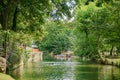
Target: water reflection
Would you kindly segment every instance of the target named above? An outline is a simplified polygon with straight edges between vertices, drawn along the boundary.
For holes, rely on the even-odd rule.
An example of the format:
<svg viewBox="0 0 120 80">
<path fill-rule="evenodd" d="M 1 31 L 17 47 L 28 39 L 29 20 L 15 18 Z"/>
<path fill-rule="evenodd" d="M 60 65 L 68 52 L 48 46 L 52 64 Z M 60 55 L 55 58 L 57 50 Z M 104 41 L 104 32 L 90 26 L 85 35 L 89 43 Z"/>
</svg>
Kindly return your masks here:
<svg viewBox="0 0 120 80">
<path fill-rule="evenodd" d="M 19 77 L 16 77 L 16 80 L 120 80 L 120 69 L 115 67 L 109 66 L 98 65 L 90 64 L 86 64 L 78 62 L 43 62 L 39 63 L 35 63 L 30 65 L 30 64 L 24 68 L 23 69 L 20 74 Z"/>
<path fill-rule="evenodd" d="M 81 80 L 79 79 L 86 80 L 120 80 L 120 75 L 119 77 L 120 73 L 120 69 L 115 67 L 106 65 L 107 66 L 103 65 L 98 65 L 90 64 L 86 64 L 84 65 L 80 65 L 76 67 L 76 73 L 75 71 L 76 79 L 74 80 Z"/>
</svg>

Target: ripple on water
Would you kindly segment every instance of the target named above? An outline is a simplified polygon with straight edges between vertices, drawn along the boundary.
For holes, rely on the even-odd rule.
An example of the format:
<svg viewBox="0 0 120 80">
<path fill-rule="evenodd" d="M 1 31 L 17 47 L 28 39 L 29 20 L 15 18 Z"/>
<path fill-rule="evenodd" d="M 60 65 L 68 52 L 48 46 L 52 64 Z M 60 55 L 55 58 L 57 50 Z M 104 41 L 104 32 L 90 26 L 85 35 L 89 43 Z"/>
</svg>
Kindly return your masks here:
<svg viewBox="0 0 120 80">
<path fill-rule="evenodd" d="M 85 62 L 85 64 L 81 62 L 42 62 L 40 63 L 35 63 L 29 66 L 27 66 L 23 69 L 23 73 L 22 71 L 21 74 L 20 78 L 15 79 L 18 80 L 120 80 L 120 69 L 115 67 L 109 66 L 99 65 L 93 64 L 89 64 L 91 63 L 87 64 Z"/>
</svg>

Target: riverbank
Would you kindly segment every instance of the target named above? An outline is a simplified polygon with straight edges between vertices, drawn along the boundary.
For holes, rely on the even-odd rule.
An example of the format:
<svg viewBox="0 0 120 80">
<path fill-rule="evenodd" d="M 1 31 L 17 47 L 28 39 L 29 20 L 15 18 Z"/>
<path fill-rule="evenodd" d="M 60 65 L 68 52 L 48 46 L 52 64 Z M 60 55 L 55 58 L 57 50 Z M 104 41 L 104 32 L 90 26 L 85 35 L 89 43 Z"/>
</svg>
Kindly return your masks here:
<svg viewBox="0 0 120 80">
<path fill-rule="evenodd" d="M 0 80 L 16 80 L 11 77 L 11 76 L 1 73 L 0 74 Z"/>
<path fill-rule="evenodd" d="M 107 64 L 116 66 L 120 68 L 120 59 L 112 59 L 108 58 L 107 60 Z"/>
<path fill-rule="evenodd" d="M 110 65 L 115 66 L 120 68 L 120 59 L 116 58 L 104 58 L 103 60 L 99 59 L 95 61 L 95 62 L 106 65 Z"/>
<path fill-rule="evenodd" d="M 91 59 L 93 60 L 89 59 L 85 59 L 81 58 L 80 61 L 91 61 L 98 64 L 109 65 L 115 66 L 120 68 L 120 58 L 105 58 L 101 60 L 102 59 Z"/>
</svg>

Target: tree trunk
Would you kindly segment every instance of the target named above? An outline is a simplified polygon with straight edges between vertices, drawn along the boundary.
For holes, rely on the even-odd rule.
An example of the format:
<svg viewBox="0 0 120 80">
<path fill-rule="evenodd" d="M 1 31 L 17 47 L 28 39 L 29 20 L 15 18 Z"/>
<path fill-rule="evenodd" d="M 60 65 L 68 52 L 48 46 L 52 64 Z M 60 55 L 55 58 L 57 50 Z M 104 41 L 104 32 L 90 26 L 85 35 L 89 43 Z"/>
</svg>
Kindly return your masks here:
<svg viewBox="0 0 120 80">
<path fill-rule="evenodd" d="M 7 44 L 7 32 L 5 32 L 3 36 L 4 41 L 3 42 L 3 50 L 4 48 L 3 53 L 4 53 L 6 54 L 2 56 L 6 57 Z"/>
<path fill-rule="evenodd" d="M 98 37 L 96 41 L 98 46 L 98 54 L 100 58 L 100 62 L 103 64 L 107 64 L 107 58 L 106 60 L 104 56 L 103 55 L 103 54 L 101 50 L 101 46 L 100 48 L 101 45 L 100 42 L 101 44 L 100 40 L 101 36 L 102 35 L 98 34 Z"/>
<path fill-rule="evenodd" d="M 84 31 L 86 36 L 86 40 L 88 40 L 88 29 L 86 27 L 85 31 Z"/>
<path fill-rule="evenodd" d="M 3 8 L 5 7 L 5 3 L 4 5 L 3 0 L 0 0 L 0 8 L 1 6 L 0 15 L 0 22 L 1 26 L 2 24 L 3 19 L 2 21 L 3 18 Z"/>
<path fill-rule="evenodd" d="M 110 56 L 113 56 L 113 52 L 114 46 L 112 45 L 110 52 Z"/>
<path fill-rule="evenodd" d="M 102 52 L 100 50 L 100 39 L 101 35 L 99 33 L 97 40 L 96 40 L 98 47 L 98 54 L 101 60 L 103 60 L 104 59 L 102 55 Z"/>
<path fill-rule="evenodd" d="M 7 54 L 6 49 L 7 49 L 7 40 L 8 40 L 8 35 L 7 32 L 6 32 L 8 28 L 9 15 L 10 15 L 11 9 L 14 2 L 14 0 L 8 0 L 6 5 L 3 4 L 3 1 L 0 3 L 3 4 L 2 7 L 4 7 L 3 11 L 1 12 L 1 16 L 2 18 L 1 19 L 2 30 L 5 32 L 3 33 L 4 35 L 3 35 L 3 42 L 2 45 L 3 45 L 3 49 L 4 49 L 4 54 Z M 4 55 L 5 58 L 7 55 Z M 4 5 L 4 6 L 3 5 Z"/>
<path fill-rule="evenodd" d="M 3 30 L 7 30 L 7 29 L 9 18 L 11 7 L 14 2 L 14 0 L 9 0 L 7 5 L 5 9 L 4 9 L 2 21 L 1 25 L 2 23 L 2 28 Z"/>
<path fill-rule="evenodd" d="M 17 24 L 17 20 L 18 12 L 19 12 L 18 7 L 19 1 L 17 0 L 17 2 L 15 10 L 13 17 L 13 21 L 12 30 L 15 31 L 16 31 Z"/>
<path fill-rule="evenodd" d="M 14 13 L 13 21 L 12 30 L 15 31 L 16 31 L 16 28 L 17 24 L 16 26 L 17 22 L 17 15 L 18 11 L 17 10 L 17 6 Z"/>
</svg>

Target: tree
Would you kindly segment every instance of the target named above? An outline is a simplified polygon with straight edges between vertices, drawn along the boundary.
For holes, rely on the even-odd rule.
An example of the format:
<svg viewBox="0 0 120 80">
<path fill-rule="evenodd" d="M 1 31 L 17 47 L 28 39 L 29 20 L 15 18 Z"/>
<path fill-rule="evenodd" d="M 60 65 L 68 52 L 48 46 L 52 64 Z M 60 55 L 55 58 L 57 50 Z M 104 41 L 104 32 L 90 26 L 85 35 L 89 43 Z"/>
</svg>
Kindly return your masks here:
<svg viewBox="0 0 120 80">
<path fill-rule="evenodd" d="M 80 56 L 86 56 L 91 57 L 96 56 L 97 52 L 97 46 L 95 42 L 95 38 L 96 38 L 91 30 L 92 24 L 93 26 L 91 18 L 93 13 L 97 8 L 94 3 L 90 3 L 89 5 L 85 5 L 81 6 L 80 10 L 79 7 L 76 15 L 76 22 L 75 22 L 77 26 L 76 27 L 75 31 L 76 39 L 76 47 L 75 45 L 76 49 L 75 52 L 77 51 L 78 56 L 80 53 Z"/>
<path fill-rule="evenodd" d="M 70 48 L 71 42 L 70 44 L 68 29 L 64 26 L 66 25 L 56 23 L 54 22 L 50 22 L 49 24 L 45 25 L 46 27 L 46 33 L 47 33 L 45 37 L 43 39 L 41 43 L 40 45 L 39 43 L 40 50 L 49 52 L 49 53 L 53 52 L 55 54 L 59 54 L 63 52 L 64 51 L 68 50 Z"/>
<path fill-rule="evenodd" d="M 118 16 L 119 18 L 119 9 L 118 11 L 119 6 L 118 6 L 120 2 L 118 1 L 107 1 L 107 2 L 103 0 L 102 5 L 98 7 L 94 5 L 90 6 L 90 5 L 94 3 L 89 3 L 88 5 L 84 6 L 84 9 L 82 6 L 80 10 L 79 8 L 76 16 L 76 24 L 78 25 L 75 30 L 76 32 L 78 41 L 77 46 L 79 46 L 77 50 L 78 50 L 80 55 L 80 53 L 84 53 L 82 55 L 86 54 L 87 53 L 88 55 L 91 54 L 91 50 L 93 55 L 93 56 L 98 55 L 99 55 L 100 58 L 103 59 L 102 55 L 97 53 L 100 53 L 99 50 L 102 52 L 104 52 L 104 51 L 109 49 L 111 56 L 114 49 L 115 46 L 116 48 L 119 44 L 119 38 L 120 38 L 118 34 L 119 27 L 116 26 L 119 26 L 119 22 L 117 21 L 119 21 Z M 109 46 L 110 44 L 111 48 L 107 46 Z M 93 50 L 95 51 L 92 51 Z M 95 53 L 97 54 L 94 54 Z"/>
<path fill-rule="evenodd" d="M 41 40 L 44 34 L 44 32 L 41 25 L 47 19 L 45 18 L 50 19 L 55 17 L 58 21 L 58 19 L 63 17 L 63 15 L 71 17 L 71 13 L 70 11 L 75 5 L 75 1 L 73 0 L 33 0 L 0 0 L 0 24 L 1 36 L 0 34 L 1 39 L 2 39 L 0 43 L 1 43 L 1 51 L 2 53 L 0 55 L 1 56 L 7 59 L 9 63 L 9 60 L 14 57 L 10 57 L 16 55 L 18 56 L 14 58 L 21 57 L 19 57 L 20 53 L 18 54 L 17 55 L 16 49 L 19 44 L 23 43 L 27 45 L 29 45 L 26 43 L 30 43 L 30 40 L 39 39 L 35 37 L 37 37 Z M 12 54 L 13 53 L 15 54 Z"/>
<path fill-rule="evenodd" d="M 26 30 L 33 31 L 37 30 L 41 30 L 40 26 L 41 24 L 42 23 L 43 23 L 46 16 L 50 17 L 51 16 L 54 20 L 56 19 L 58 20 L 65 16 L 66 16 L 70 17 L 71 15 L 71 11 L 70 11 L 74 6 L 75 8 L 75 0 L 43 0 L 45 1 L 41 0 L 37 0 L 33 1 L 29 0 L 1 0 L 0 5 L 0 23 L 3 31 L 4 30 L 8 30 L 19 31 L 21 30 L 26 32 Z M 4 36 L 4 41 L 6 41 L 6 36 Z M 4 46 L 6 42 L 3 42 L 3 44 Z M 5 45 L 4 49 L 6 47 Z"/>
</svg>

